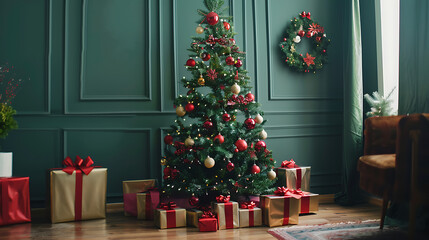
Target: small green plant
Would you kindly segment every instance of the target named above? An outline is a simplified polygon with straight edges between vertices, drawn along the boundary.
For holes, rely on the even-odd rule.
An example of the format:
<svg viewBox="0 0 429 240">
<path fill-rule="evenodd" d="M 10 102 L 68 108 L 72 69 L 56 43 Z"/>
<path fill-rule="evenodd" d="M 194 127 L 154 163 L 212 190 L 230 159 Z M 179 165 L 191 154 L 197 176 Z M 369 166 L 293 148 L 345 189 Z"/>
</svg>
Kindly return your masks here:
<svg viewBox="0 0 429 240">
<path fill-rule="evenodd" d="M 1 110 L 0 115 L 1 113 L 0 130 L 0 138 L 5 138 L 11 130 L 18 128 L 18 125 L 16 121 L 13 117 L 16 113 L 16 109 L 15 111 L 11 106 L 4 103 L 1 103 Z"/>
</svg>

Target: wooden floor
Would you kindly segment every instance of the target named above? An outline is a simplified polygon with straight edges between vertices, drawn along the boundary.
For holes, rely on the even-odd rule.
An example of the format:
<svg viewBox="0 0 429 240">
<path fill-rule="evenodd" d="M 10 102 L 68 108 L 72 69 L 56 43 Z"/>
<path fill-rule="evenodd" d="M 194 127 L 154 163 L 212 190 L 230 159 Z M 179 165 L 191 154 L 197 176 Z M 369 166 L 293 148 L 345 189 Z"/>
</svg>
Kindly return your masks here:
<svg viewBox="0 0 429 240">
<path fill-rule="evenodd" d="M 21 224 L 0 227 L 0 239 L 107 239 L 193 239 L 202 239 L 206 240 L 215 239 L 274 239 L 271 235 L 267 233 L 268 227 L 263 227 L 245 228 L 230 230 L 220 230 L 216 232 L 198 232 L 198 228 L 183 228 L 160 230 L 153 226 L 152 221 L 142 221 L 132 217 L 125 217 L 120 209 L 108 210 L 107 219 L 65 223 L 52 224 L 41 214 L 33 214 L 33 223 Z M 307 225 L 375 219 L 379 219 L 380 207 L 372 205 L 366 204 L 349 207 L 344 207 L 333 204 L 321 204 L 318 213 L 299 217 L 299 225 Z"/>
</svg>

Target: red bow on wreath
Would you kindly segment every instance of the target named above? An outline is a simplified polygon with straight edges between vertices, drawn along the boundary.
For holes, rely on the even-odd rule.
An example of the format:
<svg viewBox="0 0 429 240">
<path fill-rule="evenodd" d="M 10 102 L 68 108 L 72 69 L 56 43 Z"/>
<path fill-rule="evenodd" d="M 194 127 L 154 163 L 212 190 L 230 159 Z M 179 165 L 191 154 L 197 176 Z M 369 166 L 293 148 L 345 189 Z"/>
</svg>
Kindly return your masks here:
<svg viewBox="0 0 429 240">
<path fill-rule="evenodd" d="M 76 156 L 75 162 L 72 161 L 70 157 L 66 157 L 63 161 L 62 164 L 66 166 L 66 167 L 62 169 L 62 170 L 70 175 L 76 170 L 81 170 L 84 174 L 88 175 L 94 168 L 94 166 L 91 166 L 95 163 L 94 162 L 89 156 L 84 160 L 78 156 Z"/>
<path fill-rule="evenodd" d="M 281 167 L 282 168 L 299 168 L 299 166 L 295 163 L 293 159 L 292 159 L 289 161 L 286 160 L 282 162 Z"/>
<path fill-rule="evenodd" d="M 159 205 L 158 209 L 171 210 L 175 208 L 177 208 L 177 206 L 175 202 L 171 201 L 167 203 L 160 203 L 160 207 Z"/>
<path fill-rule="evenodd" d="M 248 202 L 244 202 L 240 204 L 240 208 L 245 209 L 255 209 L 253 208 L 257 205 L 252 201 Z"/>
<path fill-rule="evenodd" d="M 307 19 L 311 20 L 311 13 L 309 12 L 307 13 L 304 11 L 299 15 L 303 18 L 309 18 Z"/>
<path fill-rule="evenodd" d="M 216 201 L 219 203 L 226 203 L 230 201 L 230 195 L 226 196 L 220 195 L 216 197 Z"/>
</svg>

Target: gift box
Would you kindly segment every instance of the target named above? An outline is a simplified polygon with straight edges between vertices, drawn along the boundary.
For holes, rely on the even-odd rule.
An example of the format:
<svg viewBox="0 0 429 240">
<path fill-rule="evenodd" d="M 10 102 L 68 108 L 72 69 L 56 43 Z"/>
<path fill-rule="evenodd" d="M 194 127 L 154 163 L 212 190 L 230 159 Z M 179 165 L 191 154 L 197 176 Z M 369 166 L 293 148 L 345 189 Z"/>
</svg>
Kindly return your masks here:
<svg viewBox="0 0 429 240">
<path fill-rule="evenodd" d="M 167 207 L 155 210 L 154 219 L 154 221 L 155 225 L 161 229 L 171 228 L 184 227 L 186 226 L 186 210 L 182 208 L 177 208 L 173 206 L 167 206 Z M 166 206 L 166 205 L 161 204 L 161 207 Z"/>
<path fill-rule="evenodd" d="M 310 179 L 311 167 L 307 166 L 309 167 L 287 168 L 277 168 L 278 184 L 281 186 L 287 186 L 287 188 L 292 189 L 300 189 L 308 192 L 310 189 Z"/>
<path fill-rule="evenodd" d="M 0 178 L 0 226 L 5 225 L 28 222 L 32 221 L 31 220 L 30 206 L 29 189 L 29 177 L 10 177 L 6 178 Z"/>
<path fill-rule="evenodd" d="M 217 202 L 213 203 L 213 207 L 212 208 L 217 215 L 218 225 L 219 225 L 219 229 L 228 229 L 239 228 L 239 221 L 238 204 L 237 202 L 229 201 L 229 196 L 225 197 L 221 196 L 217 197 Z"/>
<path fill-rule="evenodd" d="M 316 194 L 307 192 L 303 192 L 303 194 L 301 198 L 300 199 L 299 204 L 300 214 L 312 213 L 316 213 L 318 211 L 319 205 L 319 194 Z"/>
<path fill-rule="evenodd" d="M 239 216 L 239 220 L 240 228 L 243 227 L 248 227 L 261 226 L 262 224 L 262 209 L 254 206 L 257 204 L 250 202 L 240 203 Z"/>
<path fill-rule="evenodd" d="M 250 195 L 242 196 L 244 195 L 239 195 L 236 200 L 238 200 L 236 201 L 240 203 L 247 202 L 253 202 L 255 203 L 255 207 L 260 207 L 258 208 L 262 207 L 260 205 L 260 195 Z"/>
<path fill-rule="evenodd" d="M 61 170 L 55 170 L 51 169 L 49 172 L 50 178 L 50 212 L 51 222 L 54 223 L 92 219 L 105 218 L 107 178 L 107 168 L 94 168 L 92 159 L 88 157 L 84 160 L 78 157 L 74 164 L 68 156 L 62 163 L 67 166 Z"/>
<path fill-rule="evenodd" d="M 124 208 L 124 212 L 125 216 L 136 216 L 138 215 L 137 204 L 137 195 L 135 194 L 145 192 L 149 189 L 155 187 L 156 181 L 155 179 L 148 179 L 146 180 L 133 180 L 123 181 L 123 188 Z"/>
<path fill-rule="evenodd" d="M 147 192 L 143 193 L 138 193 L 136 194 L 137 204 L 137 218 L 140 219 L 144 219 L 146 220 L 153 219 L 154 213 L 154 211 L 158 205 L 160 201 L 159 191 L 156 189 L 149 189 Z"/>
<path fill-rule="evenodd" d="M 186 212 L 186 216 L 187 226 L 195 227 L 199 227 L 199 220 L 202 216 L 203 215 L 203 211 L 193 208 L 195 209 L 188 209 Z"/>
<path fill-rule="evenodd" d="M 200 218 L 198 222 L 199 231 L 202 232 L 216 232 L 218 228 L 217 220 L 214 216 L 212 217 L 208 217 Z"/>
<path fill-rule="evenodd" d="M 263 220 L 264 224 L 270 227 L 280 226 L 292 224 L 298 224 L 298 218 L 300 210 L 299 207 L 299 199 L 289 196 L 263 195 L 265 196 L 261 196 L 261 205 L 263 213 Z"/>
</svg>

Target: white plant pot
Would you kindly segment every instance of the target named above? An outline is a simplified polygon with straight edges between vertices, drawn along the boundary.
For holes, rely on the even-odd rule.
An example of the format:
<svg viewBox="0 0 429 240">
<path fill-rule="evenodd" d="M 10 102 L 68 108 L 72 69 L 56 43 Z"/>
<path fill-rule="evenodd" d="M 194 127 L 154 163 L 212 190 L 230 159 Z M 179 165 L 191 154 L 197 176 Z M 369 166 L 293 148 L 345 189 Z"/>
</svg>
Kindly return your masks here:
<svg viewBox="0 0 429 240">
<path fill-rule="evenodd" d="M 12 152 L 0 152 L 0 177 L 11 177 L 12 175 Z"/>
</svg>

